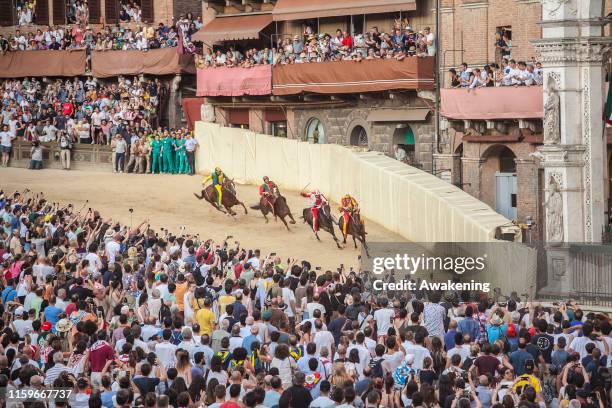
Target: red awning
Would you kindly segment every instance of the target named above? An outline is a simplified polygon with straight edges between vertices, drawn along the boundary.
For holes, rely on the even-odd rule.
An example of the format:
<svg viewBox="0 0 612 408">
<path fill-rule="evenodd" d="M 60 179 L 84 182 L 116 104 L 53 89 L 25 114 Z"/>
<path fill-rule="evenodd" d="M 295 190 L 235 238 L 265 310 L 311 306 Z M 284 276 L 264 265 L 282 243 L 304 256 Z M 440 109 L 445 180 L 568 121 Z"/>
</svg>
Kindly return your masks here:
<svg viewBox="0 0 612 408">
<path fill-rule="evenodd" d="M 368 0 L 278 0 L 273 10 L 273 17 L 274 21 L 298 20 L 314 18 L 368 14 L 416 10 L 416 1 L 404 0 L 391 0 L 384 2 Z"/>
<path fill-rule="evenodd" d="M 203 27 L 191 37 L 193 41 L 200 41 L 206 44 L 211 44 L 223 41 L 254 39 L 258 39 L 260 31 L 272 23 L 272 14 L 260 14 L 256 15 L 249 15 L 222 17 L 217 17 Z"/>
</svg>

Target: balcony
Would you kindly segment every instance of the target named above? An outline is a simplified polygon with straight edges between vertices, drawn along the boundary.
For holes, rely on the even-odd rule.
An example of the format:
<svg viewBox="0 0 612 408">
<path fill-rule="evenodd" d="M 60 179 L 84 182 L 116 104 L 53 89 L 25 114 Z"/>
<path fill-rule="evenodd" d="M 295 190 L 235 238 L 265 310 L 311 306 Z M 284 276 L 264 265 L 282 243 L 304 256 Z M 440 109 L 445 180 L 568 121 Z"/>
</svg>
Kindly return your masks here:
<svg viewBox="0 0 612 408">
<path fill-rule="evenodd" d="M 450 120 L 518 120 L 543 119 L 543 88 L 539 86 L 531 86 L 529 87 L 492 87 L 471 89 L 467 88 L 451 89 L 441 89 L 441 115 Z"/>
<path fill-rule="evenodd" d="M 192 55 L 186 55 L 178 54 L 176 48 L 164 48 L 145 51 L 128 50 L 124 51 L 91 51 L 91 74 L 99 78 L 113 77 L 120 75 L 137 75 L 141 74 L 154 75 L 167 75 L 183 73 L 194 74 L 195 68 Z M 8 52 L 0 57 L 0 78 L 43 77 L 48 76 L 52 77 L 61 76 L 68 77 L 85 75 L 88 71 L 87 62 L 87 54 L 85 49 L 74 49 L 72 50 L 45 50 Z"/>
<path fill-rule="evenodd" d="M 293 95 L 305 92 L 323 94 L 335 94 L 373 92 L 393 90 L 426 90 L 434 88 L 434 57 L 423 58 L 409 57 L 401 61 L 393 59 L 331 62 L 298 64 L 277 66 L 273 70 L 273 95 Z"/>
<path fill-rule="evenodd" d="M 411 57 L 398 62 L 396 59 L 329 62 L 271 66 L 265 65 L 248 68 L 232 67 L 208 68 L 198 69 L 198 96 L 222 97 L 252 95 L 295 95 L 303 93 L 330 94 L 341 94 L 384 91 L 391 90 L 425 90 L 434 88 L 434 58 L 421 58 Z"/>
</svg>

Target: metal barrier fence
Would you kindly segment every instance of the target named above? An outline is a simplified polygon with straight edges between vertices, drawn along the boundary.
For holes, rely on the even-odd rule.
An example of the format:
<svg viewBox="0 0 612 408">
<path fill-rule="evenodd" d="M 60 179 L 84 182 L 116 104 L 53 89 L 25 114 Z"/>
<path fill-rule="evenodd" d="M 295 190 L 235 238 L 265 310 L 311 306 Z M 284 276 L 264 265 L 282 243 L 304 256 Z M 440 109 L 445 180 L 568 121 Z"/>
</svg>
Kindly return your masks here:
<svg viewBox="0 0 612 408">
<path fill-rule="evenodd" d="M 584 305 L 612 307 L 612 245 L 574 243 L 560 247 L 545 247 L 541 245 L 537 245 L 538 255 L 537 280 L 537 298 L 543 300 L 553 300 L 573 299 Z"/>
</svg>

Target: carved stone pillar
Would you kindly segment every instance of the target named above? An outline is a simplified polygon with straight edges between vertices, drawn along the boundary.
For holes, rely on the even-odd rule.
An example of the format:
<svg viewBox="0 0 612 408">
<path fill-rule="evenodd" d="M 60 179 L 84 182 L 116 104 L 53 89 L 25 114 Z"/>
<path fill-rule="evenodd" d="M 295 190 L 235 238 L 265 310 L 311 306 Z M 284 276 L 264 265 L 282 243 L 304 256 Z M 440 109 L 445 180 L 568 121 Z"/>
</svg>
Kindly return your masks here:
<svg viewBox="0 0 612 408">
<path fill-rule="evenodd" d="M 540 165 L 544 168 L 545 206 L 545 238 L 548 244 L 558 245 L 571 242 L 600 242 L 605 222 L 604 206 L 605 160 L 606 144 L 603 136 L 604 126 L 601 116 L 602 109 L 604 72 L 603 67 L 612 39 L 603 36 L 602 0 L 543 0 L 542 38 L 533 42 L 542 62 L 545 92 L 544 101 L 544 135 L 545 145 L 539 148 L 541 155 Z"/>
</svg>

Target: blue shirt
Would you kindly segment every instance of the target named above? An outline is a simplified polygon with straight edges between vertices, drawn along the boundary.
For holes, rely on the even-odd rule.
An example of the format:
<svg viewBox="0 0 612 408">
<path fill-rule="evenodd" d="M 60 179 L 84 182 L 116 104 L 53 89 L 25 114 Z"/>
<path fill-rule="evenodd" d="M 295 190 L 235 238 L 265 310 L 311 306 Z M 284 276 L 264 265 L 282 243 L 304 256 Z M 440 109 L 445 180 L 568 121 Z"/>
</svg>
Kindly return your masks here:
<svg viewBox="0 0 612 408">
<path fill-rule="evenodd" d="M 455 347 L 455 337 L 456 331 L 454 330 L 450 330 L 445 334 L 444 338 L 444 342 L 445 350 L 447 351 Z"/>
<path fill-rule="evenodd" d="M 106 408 L 114 408 L 114 404 L 112 400 L 113 396 L 117 393 L 114 391 L 105 391 L 101 393 L 101 398 L 102 406 Z"/>
<path fill-rule="evenodd" d="M 16 298 L 17 294 L 16 290 L 11 286 L 7 286 L 2 292 L 1 297 L 2 303 L 6 305 L 6 303 L 12 301 Z"/>
<path fill-rule="evenodd" d="M 525 362 L 530 359 L 533 360 L 533 356 L 528 352 L 519 348 L 518 350 L 512 353 L 509 360 L 512 365 L 514 369 L 515 375 L 518 376 L 525 374 Z"/>
<path fill-rule="evenodd" d="M 479 321 L 475 319 L 470 317 L 466 317 L 458 322 L 458 328 L 461 333 L 465 334 L 469 334 L 472 341 L 478 340 L 480 336 L 480 326 Z"/>
<path fill-rule="evenodd" d="M 491 324 L 487 325 L 487 329 L 488 341 L 490 344 L 494 343 L 497 339 L 505 337 L 505 334 L 507 330 L 508 326 L 505 322 L 504 324 L 500 326 L 496 326 Z"/>
<path fill-rule="evenodd" d="M 50 322 L 52 325 L 53 332 L 55 332 L 55 326 L 59 319 L 59 315 L 64 312 L 63 311 L 55 306 L 47 306 L 44 310 L 44 314 L 45 320 Z"/>
<path fill-rule="evenodd" d="M 247 336 L 243 339 L 242 347 L 246 349 L 248 353 L 249 357 L 252 353 L 251 347 L 254 342 L 258 342 L 259 340 L 258 336 L 252 334 Z"/>
</svg>

